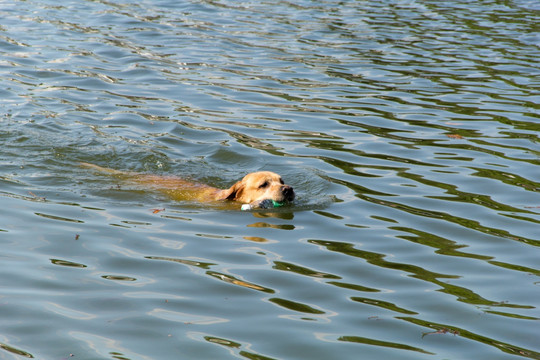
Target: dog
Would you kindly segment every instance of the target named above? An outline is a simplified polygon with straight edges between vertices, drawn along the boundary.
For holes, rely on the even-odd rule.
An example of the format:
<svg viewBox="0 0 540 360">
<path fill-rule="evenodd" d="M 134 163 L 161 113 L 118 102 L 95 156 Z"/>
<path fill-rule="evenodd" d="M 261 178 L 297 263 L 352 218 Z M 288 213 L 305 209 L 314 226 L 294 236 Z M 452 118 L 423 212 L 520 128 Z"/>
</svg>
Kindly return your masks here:
<svg viewBox="0 0 540 360">
<path fill-rule="evenodd" d="M 80 163 L 81 166 L 117 176 L 152 188 L 161 191 L 173 199 L 179 201 L 190 201 L 207 202 L 229 200 L 247 204 L 268 199 L 279 203 L 290 202 L 294 200 L 295 194 L 293 187 L 284 183 L 280 175 L 270 171 L 260 171 L 247 174 L 228 189 L 219 189 L 205 184 L 189 181 L 180 177 L 170 176 L 161 176 L 120 171 L 103 167 L 88 163 Z"/>
</svg>

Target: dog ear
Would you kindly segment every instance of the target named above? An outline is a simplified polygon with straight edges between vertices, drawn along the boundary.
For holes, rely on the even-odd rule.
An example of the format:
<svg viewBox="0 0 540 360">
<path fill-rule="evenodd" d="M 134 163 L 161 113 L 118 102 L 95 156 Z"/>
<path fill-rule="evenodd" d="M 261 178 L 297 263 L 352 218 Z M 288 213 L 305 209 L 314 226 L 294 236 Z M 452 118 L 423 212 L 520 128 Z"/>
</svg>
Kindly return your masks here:
<svg viewBox="0 0 540 360">
<path fill-rule="evenodd" d="M 242 194 L 244 190 L 244 186 L 242 182 L 238 181 L 232 186 L 228 189 L 220 191 L 217 197 L 218 200 L 235 200 L 241 197 L 241 193 Z"/>
</svg>

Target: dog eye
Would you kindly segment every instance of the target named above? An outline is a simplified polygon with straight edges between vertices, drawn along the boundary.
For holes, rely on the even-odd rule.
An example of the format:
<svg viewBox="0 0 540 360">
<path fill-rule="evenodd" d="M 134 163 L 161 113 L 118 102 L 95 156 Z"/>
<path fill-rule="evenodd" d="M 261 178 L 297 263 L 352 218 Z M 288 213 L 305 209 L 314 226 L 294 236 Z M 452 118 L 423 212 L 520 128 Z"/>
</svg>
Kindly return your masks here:
<svg viewBox="0 0 540 360">
<path fill-rule="evenodd" d="M 268 186 L 270 184 L 266 181 L 260 185 L 259 188 L 264 188 Z"/>
<path fill-rule="evenodd" d="M 279 180 L 280 184 L 284 185 L 284 181 L 280 178 Z"/>
</svg>

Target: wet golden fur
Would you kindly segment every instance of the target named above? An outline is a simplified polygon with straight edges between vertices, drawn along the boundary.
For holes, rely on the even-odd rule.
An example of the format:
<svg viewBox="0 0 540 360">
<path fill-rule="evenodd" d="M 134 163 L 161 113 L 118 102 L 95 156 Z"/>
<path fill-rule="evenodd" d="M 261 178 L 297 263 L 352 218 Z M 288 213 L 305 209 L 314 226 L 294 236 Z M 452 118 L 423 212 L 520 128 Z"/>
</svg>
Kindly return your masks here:
<svg viewBox="0 0 540 360">
<path fill-rule="evenodd" d="M 82 166 L 125 178 L 140 184 L 151 187 L 164 193 L 176 200 L 208 202 L 210 201 L 229 200 L 237 201 L 243 203 L 251 203 L 255 201 L 269 199 L 279 202 L 291 201 L 294 200 L 295 194 L 292 187 L 284 183 L 280 175 L 269 171 L 261 171 L 248 174 L 229 188 L 227 189 L 220 189 L 203 184 L 189 181 L 175 176 L 161 176 L 126 172 L 110 169 L 87 163 L 81 163 Z"/>
</svg>

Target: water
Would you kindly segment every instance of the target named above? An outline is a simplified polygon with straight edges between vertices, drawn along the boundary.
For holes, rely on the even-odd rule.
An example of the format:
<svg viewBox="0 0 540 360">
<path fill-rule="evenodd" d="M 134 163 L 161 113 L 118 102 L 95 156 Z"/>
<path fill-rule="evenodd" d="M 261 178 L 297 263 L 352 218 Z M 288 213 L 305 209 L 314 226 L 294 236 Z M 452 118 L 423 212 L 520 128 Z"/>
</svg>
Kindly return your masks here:
<svg viewBox="0 0 540 360">
<path fill-rule="evenodd" d="M 300 1 L 290 2 L 182 1 L 37 1 L 0 2 L 0 245 L 0 359 L 243 359 L 540 359 L 540 269 L 538 265 L 540 240 L 539 47 L 539 7 L 536 1 Z M 247 212 L 167 199 L 163 195 L 78 166 L 83 161 L 121 170 L 178 175 L 226 188 L 250 170 L 276 170 L 298 192 L 295 204 L 268 212 Z"/>
</svg>

